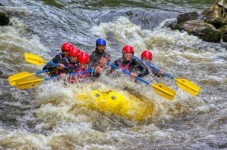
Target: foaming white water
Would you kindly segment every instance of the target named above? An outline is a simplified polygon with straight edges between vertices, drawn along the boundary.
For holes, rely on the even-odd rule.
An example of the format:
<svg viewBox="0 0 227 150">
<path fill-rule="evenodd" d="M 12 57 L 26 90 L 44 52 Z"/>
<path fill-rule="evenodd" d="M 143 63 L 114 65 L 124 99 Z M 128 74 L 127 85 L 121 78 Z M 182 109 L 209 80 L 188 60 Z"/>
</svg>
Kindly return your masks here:
<svg viewBox="0 0 227 150">
<path fill-rule="evenodd" d="M 119 45 L 122 46 L 126 44 L 130 44 L 134 46 L 137 53 L 139 53 L 144 49 L 152 49 L 156 53 L 155 49 L 159 51 L 159 53 L 163 51 L 171 50 L 171 47 L 167 47 L 171 45 L 176 48 L 183 47 L 191 47 L 194 45 L 198 45 L 202 41 L 197 38 L 198 37 L 188 35 L 186 32 L 173 31 L 173 30 L 166 28 L 161 28 L 159 27 L 153 30 L 154 31 L 148 30 L 143 30 L 138 26 L 129 21 L 129 19 L 124 17 L 119 17 L 115 22 L 103 23 L 102 23 L 98 26 L 94 26 L 91 30 L 95 35 L 107 38 L 107 33 L 111 31 L 114 40 L 116 40 Z M 112 41 L 108 41 L 111 47 L 111 42 L 114 42 Z M 120 48 L 119 51 L 120 53 Z"/>
<path fill-rule="evenodd" d="M 26 25 L 21 21 L 16 18 L 12 18 L 11 20 L 12 26 L 8 26 L 0 27 L 0 33 L 1 44 L 0 42 L 1 53 L 0 57 L 1 61 L 0 64 L 4 66 L 4 71 L 9 72 L 21 71 L 22 68 L 26 70 L 22 70 L 27 72 L 26 68 L 31 71 L 31 68 L 36 68 L 36 66 L 34 65 L 30 65 L 26 64 L 25 60 L 23 60 L 23 56 L 24 52 L 32 53 L 47 57 L 48 57 L 47 52 L 49 52 L 49 50 L 43 46 L 40 42 L 38 37 L 37 36 L 33 36 L 28 38 L 26 36 L 28 33 Z"/>
<path fill-rule="evenodd" d="M 47 145 L 46 147 L 47 141 L 44 135 L 40 134 L 34 134 L 30 132 L 28 132 L 24 130 L 15 130 L 13 131 L 7 131 L 7 134 L 3 135 L 5 136 L 1 138 L 0 145 L 5 149 L 9 148 L 10 149 L 49 149 Z M 2 135 L 5 131 L 0 131 Z"/>
</svg>

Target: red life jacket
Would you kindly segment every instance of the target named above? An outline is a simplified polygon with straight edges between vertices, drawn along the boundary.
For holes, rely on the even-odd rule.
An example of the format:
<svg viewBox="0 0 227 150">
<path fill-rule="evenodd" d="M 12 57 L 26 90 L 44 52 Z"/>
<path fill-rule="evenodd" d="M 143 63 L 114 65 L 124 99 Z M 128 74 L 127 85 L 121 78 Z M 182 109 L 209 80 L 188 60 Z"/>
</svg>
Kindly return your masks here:
<svg viewBox="0 0 227 150">
<path fill-rule="evenodd" d="M 130 62 L 125 65 L 122 64 L 122 62 L 119 66 L 119 68 L 124 69 L 128 71 L 130 66 Z"/>
<path fill-rule="evenodd" d="M 85 68 L 80 68 L 80 67 L 76 69 L 76 73 L 80 72 L 84 72 L 88 70 L 88 66 Z M 78 76 L 76 77 L 83 78 L 87 78 L 88 77 L 88 73 L 83 73 L 75 76 Z"/>
<path fill-rule="evenodd" d="M 81 73 L 83 74 L 78 74 L 77 76 L 77 74 L 73 76 L 71 76 L 67 79 L 69 83 L 80 82 L 78 83 L 85 81 L 85 79 L 90 75 L 87 73 Z M 84 72 L 88 70 L 88 66 L 85 68 L 79 68 L 81 67 L 76 68 L 75 73 Z"/>
</svg>

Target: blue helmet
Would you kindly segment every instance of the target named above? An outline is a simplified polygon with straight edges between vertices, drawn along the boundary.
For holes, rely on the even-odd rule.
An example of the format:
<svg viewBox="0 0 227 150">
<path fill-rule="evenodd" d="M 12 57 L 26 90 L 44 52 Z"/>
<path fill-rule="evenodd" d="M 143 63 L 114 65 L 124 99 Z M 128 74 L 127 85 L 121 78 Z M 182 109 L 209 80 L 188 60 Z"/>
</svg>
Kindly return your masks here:
<svg viewBox="0 0 227 150">
<path fill-rule="evenodd" d="M 104 39 L 100 38 L 99 37 L 96 41 L 96 47 L 98 45 L 102 45 L 106 46 L 106 41 Z"/>
</svg>

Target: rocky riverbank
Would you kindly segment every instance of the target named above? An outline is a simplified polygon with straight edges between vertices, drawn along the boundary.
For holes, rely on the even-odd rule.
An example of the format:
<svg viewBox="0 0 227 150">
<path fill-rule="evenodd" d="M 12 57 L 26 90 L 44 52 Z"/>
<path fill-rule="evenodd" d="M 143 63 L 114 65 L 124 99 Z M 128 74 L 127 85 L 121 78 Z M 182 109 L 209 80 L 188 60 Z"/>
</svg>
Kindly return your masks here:
<svg viewBox="0 0 227 150">
<path fill-rule="evenodd" d="M 169 27 L 174 30 L 181 30 L 186 31 L 190 34 L 197 36 L 201 39 L 208 42 L 219 42 L 224 41 L 222 42 L 227 42 L 227 3 L 223 0 L 220 1 L 215 3 L 211 5 L 207 8 L 200 14 L 196 12 L 190 12 L 178 15 L 177 20 L 177 21 L 172 23 Z"/>
</svg>

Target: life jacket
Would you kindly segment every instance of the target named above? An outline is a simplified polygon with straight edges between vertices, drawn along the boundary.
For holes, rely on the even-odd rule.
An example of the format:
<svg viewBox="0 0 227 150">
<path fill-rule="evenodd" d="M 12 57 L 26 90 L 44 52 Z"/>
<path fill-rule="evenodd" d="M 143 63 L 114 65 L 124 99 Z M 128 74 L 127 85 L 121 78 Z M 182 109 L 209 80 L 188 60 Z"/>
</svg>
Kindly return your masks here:
<svg viewBox="0 0 227 150">
<path fill-rule="evenodd" d="M 72 72 L 71 76 L 70 74 L 67 80 L 67 82 L 72 83 L 79 82 L 80 83 L 85 81 L 86 79 L 87 77 L 88 79 L 89 74 L 87 73 L 81 73 L 79 72 L 84 72 L 88 70 L 88 65 L 86 68 L 82 68 L 78 67 L 75 69 L 75 74 L 74 76 Z M 81 74 L 76 74 L 76 73 L 80 73 Z"/>
<path fill-rule="evenodd" d="M 101 54 L 97 49 L 91 53 L 90 58 L 89 66 L 92 68 L 94 68 L 100 65 L 100 62 L 101 58 L 107 58 L 109 61 L 111 59 L 110 55 L 105 51 L 104 50 Z"/>
<path fill-rule="evenodd" d="M 127 70 L 128 71 L 130 66 L 130 62 L 128 63 L 125 65 L 124 66 L 121 62 L 119 65 L 119 68 L 122 69 Z"/>
<path fill-rule="evenodd" d="M 76 73 L 80 72 L 84 72 L 88 70 L 88 66 L 85 68 L 78 68 L 76 69 Z M 83 73 L 78 75 L 77 76 L 77 77 L 82 78 L 87 78 L 88 77 L 88 73 Z"/>
<path fill-rule="evenodd" d="M 128 71 L 137 73 L 139 77 L 143 77 L 149 74 L 149 70 L 148 69 L 141 61 L 137 61 L 137 60 L 133 58 L 129 61 L 125 61 L 124 58 L 120 58 L 114 61 L 115 66 L 116 64 L 119 68 L 123 69 L 128 70 Z"/>
</svg>

